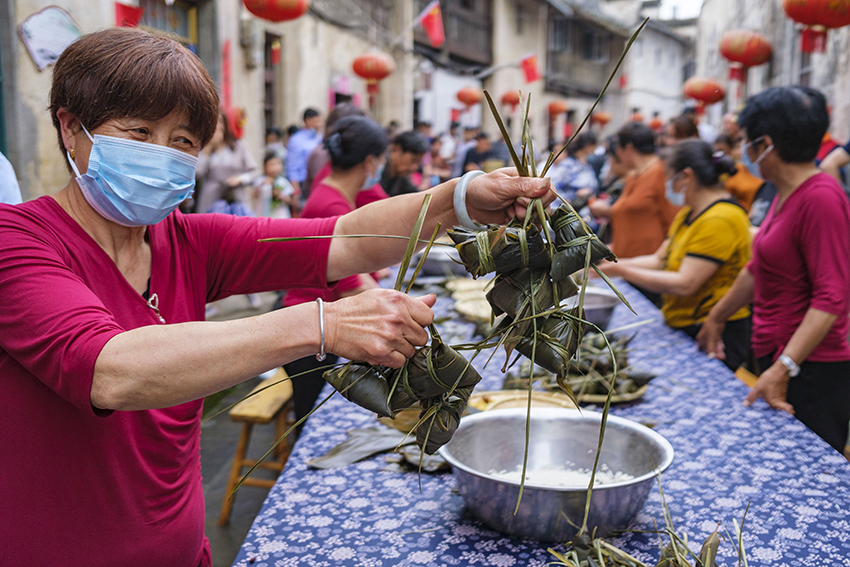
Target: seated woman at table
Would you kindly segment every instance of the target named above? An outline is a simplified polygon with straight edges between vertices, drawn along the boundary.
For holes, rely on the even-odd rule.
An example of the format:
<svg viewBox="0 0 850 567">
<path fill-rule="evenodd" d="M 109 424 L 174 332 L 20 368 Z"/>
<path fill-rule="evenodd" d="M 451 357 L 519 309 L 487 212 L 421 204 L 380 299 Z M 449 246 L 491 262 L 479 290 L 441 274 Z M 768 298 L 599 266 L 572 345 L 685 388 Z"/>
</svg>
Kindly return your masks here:
<svg viewBox="0 0 850 567">
<path fill-rule="evenodd" d="M 686 140 L 673 145 L 666 160 L 668 198 L 675 203 L 684 205 L 672 223 L 667 238 L 654 254 L 625 259 L 599 266 L 606 275 L 623 277 L 631 284 L 662 294 L 662 312 L 668 325 L 695 337 L 711 309 L 729 289 L 738 274 L 750 259 L 749 223 L 746 213 L 722 186 L 722 178 L 735 173 L 736 167 L 732 158 L 721 153 L 714 153 L 711 145 L 699 140 Z M 734 371 L 748 358 L 750 328 L 749 309 L 743 306 L 732 314 L 723 334 L 727 366 Z"/>
<path fill-rule="evenodd" d="M 850 345 L 847 340 L 850 308 L 850 204 L 837 180 L 819 170 L 814 161 L 829 123 L 825 97 L 818 91 L 804 87 L 775 87 L 749 98 L 738 119 L 748 141 L 743 149 L 768 181 L 774 182 L 779 192 L 754 240 L 752 260 L 740 273 L 726 296 L 712 308 L 697 339 L 703 349 L 721 359 L 725 354 L 720 338 L 727 320 L 750 302 L 753 307 L 752 347 L 761 375 L 744 402 L 748 406 L 761 397 L 773 407 L 791 413 L 840 452 L 845 447 L 850 419 Z"/>
<path fill-rule="evenodd" d="M 60 565 L 64 567 L 129 565 L 210 566 L 210 548 L 205 537 L 199 442 L 203 397 L 310 354 L 331 352 L 347 358 L 398 367 L 427 341 L 434 297 L 415 298 L 390 290 L 375 290 L 327 304 L 312 302 L 248 318 L 221 322 L 204 322 L 204 303 L 231 295 L 288 288 L 328 286 L 352 274 L 375 271 L 400 260 L 407 245 L 405 239 L 318 239 L 258 244 L 259 238 L 363 234 L 409 235 L 420 210 L 422 194 L 381 201 L 338 218 L 296 220 L 179 213 L 177 206 L 193 192 L 197 156 L 215 131 L 219 102 L 214 83 L 195 54 L 171 39 L 130 28 L 114 28 L 86 35 L 66 48 L 55 64 L 49 106 L 63 158 L 74 175 L 58 193 L 18 205 L 0 205 L 0 377 L 0 427 L 2 442 L 0 556 L 4 565 Z M 457 180 L 436 186 L 423 230 L 430 234 L 437 222 L 450 227 L 468 216 L 482 223 L 506 223 L 514 214 L 524 217 L 531 198 L 548 195 L 548 185 L 502 170 L 467 181 L 466 200 L 452 207 Z"/>
<path fill-rule="evenodd" d="M 357 200 L 360 193 L 371 189 L 379 183 L 386 161 L 387 138 L 383 127 L 373 120 L 364 116 L 347 116 L 334 123 L 323 143 L 330 157 L 331 173 L 312 186 L 309 197 L 301 213 L 301 218 L 324 218 L 343 215 L 358 208 Z M 311 411 L 325 383 L 322 376 L 325 370 L 338 362 L 338 356 L 331 354 L 323 361 L 318 361 L 315 356 L 308 356 L 291 362 L 284 367 L 286 371 L 292 378 L 294 412 L 298 422 Z M 317 298 L 330 302 L 378 287 L 377 279 L 382 276 L 387 277 L 387 273 L 357 274 L 340 280 L 334 289 L 301 288 L 290 291 L 284 299 L 284 306 L 289 307 L 305 303 L 315 302 Z"/>
</svg>

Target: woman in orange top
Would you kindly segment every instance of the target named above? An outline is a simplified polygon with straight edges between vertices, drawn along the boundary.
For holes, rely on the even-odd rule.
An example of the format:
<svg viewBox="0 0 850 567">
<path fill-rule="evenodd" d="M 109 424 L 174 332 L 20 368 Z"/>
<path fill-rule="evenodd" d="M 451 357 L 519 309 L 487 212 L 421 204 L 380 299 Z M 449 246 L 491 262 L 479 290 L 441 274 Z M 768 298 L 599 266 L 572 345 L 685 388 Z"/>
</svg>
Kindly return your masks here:
<svg viewBox="0 0 850 567">
<path fill-rule="evenodd" d="M 663 163 L 655 154 L 654 134 L 646 125 L 632 122 L 621 128 L 617 134 L 616 157 L 634 172 L 627 180 L 621 197 L 611 207 L 611 219 L 613 236 L 612 247 L 617 257 L 628 258 L 652 253 L 660 246 L 679 208 L 668 201 L 665 195 L 665 173 Z"/>
<path fill-rule="evenodd" d="M 715 142 L 715 149 L 733 157 L 737 166 L 737 172 L 725 179 L 724 184 L 725 188 L 749 214 L 756 194 L 764 184 L 764 180 L 753 175 L 742 163 L 741 156 L 740 141 L 734 139 L 727 134 L 721 134 Z"/>
<path fill-rule="evenodd" d="M 642 123 L 632 122 L 620 128 L 616 136 L 617 145 L 614 150 L 616 157 L 635 172 L 627 180 L 621 196 L 612 206 L 610 213 L 612 236 L 612 249 L 619 258 L 630 258 L 654 253 L 665 240 L 668 230 L 680 207 L 669 202 L 665 195 L 665 172 L 663 163 L 655 154 L 655 137 L 651 129 Z M 638 289 L 656 305 L 660 304 L 660 296 L 655 293 Z"/>
</svg>

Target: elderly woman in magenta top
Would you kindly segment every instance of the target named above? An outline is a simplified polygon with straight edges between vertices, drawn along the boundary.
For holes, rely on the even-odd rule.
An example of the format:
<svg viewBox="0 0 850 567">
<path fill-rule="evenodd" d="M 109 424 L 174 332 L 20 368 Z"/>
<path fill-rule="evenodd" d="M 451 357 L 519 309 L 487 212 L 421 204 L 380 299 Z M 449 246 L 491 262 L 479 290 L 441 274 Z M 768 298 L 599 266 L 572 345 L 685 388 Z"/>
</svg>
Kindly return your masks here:
<svg viewBox="0 0 850 567">
<path fill-rule="evenodd" d="M 667 238 L 653 254 L 624 259 L 614 263 L 606 262 L 599 267 L 606 275 L 622 277 L 632 284 L 662 294 L 662 312 L 668 325 L 695 337 L 712 307 L 724 296 L 751 255 L 748 215 L 723 187 L 721 179 L 735 173 L 736 167 L 732 158 L 721 153 L 714 153 L 710 145 L 700 140 L 685 140 L 673 146 L 666 157 L 666 191 L 668 200 L 683 206 L 671 225 Z M 727 365 L 734 371 L 748 359 L 750 332 L 749 308 L 744 306 L 731 316 L 723 335 Z"/>
<path fill-rule="evenodd" d="M 742 307 L 753 304 L 752 348 L 761 370 L 760 378 L 744 401 L 747 406 L 762 398 L 773 407 L 791 413 L 840 452 L 847 438 L 850 415 L 850 346 L 847 341 L 850 306 L 850 207 L 846 196 L 836 180 L 818 169 L 814 161 L 830 120 L 822 93 L 805 87 L 776 87 L 749 98 L 737 121 L 746 132 L 748 158 L 761 169 L 761 177 L 776 184 L 779 192 L 753 241 L 753 257 L 726 295 L 709 314 L 697 339 L 705 350 L 721 359 L 725 355 L 721 339 L 725 322 Z"/>
<path fill-rule="evenodd" d="M 325 351 L 351 359 L 398 367 L 426 340 L 435 296 L 415 298 L 390 290 L 372 290 L 324 305 L 313 301 L 238 321 L 204 322 L 204 304 L 230 295 L 290 288 L 321 288 L 355 274 L 372 272 L 401 260 L 407 243 L 393 239 L 318 239 L 263 244 L 256 240 L 268 237 L 364 234 L 409 234 L 420 209 L 422 195 L 408 195 L 375 203 L 340 217 L 301 220 L 239 217 L 213 214 L 181 215 L 176 206 L 193 192 L 197 155 L 214 134 L 219 101 L 210 77 L 194 54 L 172 40 L 137 30 L 117 28 L 86 35 L 66 49 L 55 65 L 49 105 L 62 153 L 73 176 L 58 193 L 18 205 L 0 205 L 0 377 L 0 433 L 4 450 L 0 489 L 3 520 L 0 524 L 0 555 L 4 564 L 82 566 L 133 565 L 210 566 L 199 458 L 200 417 L 203 397 L 291 361 Z M 513 171 L 501 170 L 469 181 L 465 198 L 454 208 L 455 179 L 435 188 L 423 231 L 470 221 L 504 223 L 515 214 L 523 218 L 531 198 L 546 195 L 549 187 L 534 179 L 519 179 Z"/>
</svg>

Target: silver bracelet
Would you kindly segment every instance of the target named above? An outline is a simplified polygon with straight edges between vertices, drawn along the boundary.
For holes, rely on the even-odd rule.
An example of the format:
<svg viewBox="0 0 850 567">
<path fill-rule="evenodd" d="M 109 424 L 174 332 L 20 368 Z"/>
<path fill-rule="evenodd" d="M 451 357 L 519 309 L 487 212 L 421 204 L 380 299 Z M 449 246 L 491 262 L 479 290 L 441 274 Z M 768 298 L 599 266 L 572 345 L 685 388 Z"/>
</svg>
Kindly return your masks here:
<svg viewBox="0 0 850 567">
<path fill-rule="evenodd" d="M 482 227 L 481 225 L 470 218 L 466 204 L 466 193 L 469 185 L 472 180 L 477 177 L 485 173 L 480 171 L 470 171 L 463 175 L 457 183 L 454 190 L 453 203 L 455 214 L 462 227 L 472 230 Z"/>
<path fill-rule="evenodd" d="M 316 299 L 318 305 L 319 317 L 320 341 L 320 348 L 319 352 L 316 356 L 317 361 L 321 362 L 325 360 L 326 356 L 325 349 L 324 318 L 324 310 L 323 301 L 320 297 Z"/>
</svg>

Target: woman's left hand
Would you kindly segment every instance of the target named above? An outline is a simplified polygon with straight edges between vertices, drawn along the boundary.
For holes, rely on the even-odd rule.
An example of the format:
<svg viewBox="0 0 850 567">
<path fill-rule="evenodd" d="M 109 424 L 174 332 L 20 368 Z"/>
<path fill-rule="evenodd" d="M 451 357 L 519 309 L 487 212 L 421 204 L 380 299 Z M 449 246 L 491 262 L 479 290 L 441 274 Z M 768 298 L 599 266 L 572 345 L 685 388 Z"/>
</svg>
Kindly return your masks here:
<svg viewBox="0 0 850 567">
<path fill-rule="evenodd" d="M 551 182 L 548 178 L 519 177 L 515 168 L 503 168 L 475 178 L 469 184 L 466 200 L 468 212 L 472 218 L 483 224 L 505 224 L 515 216 L 520 219 L 525 218 L 528 206 L 533 198 L 541 198 L 545 208 L 556 198 L 550 190 Z"/>
<path fill-rule="evenodd" d="M 794 415 L 794 408 L 788 403 L 786 398 L 789 379 L 787 369 L 779 362 L 775 363 L 762 373 L 754 386 L 745 399 L 743 404 L 748 407 L 758 399 L 762 398 L 773 408 L 784 411 Z"/>
</svg>

